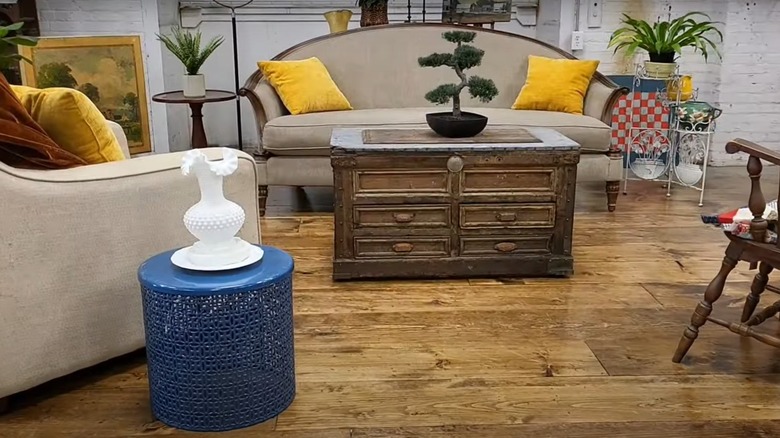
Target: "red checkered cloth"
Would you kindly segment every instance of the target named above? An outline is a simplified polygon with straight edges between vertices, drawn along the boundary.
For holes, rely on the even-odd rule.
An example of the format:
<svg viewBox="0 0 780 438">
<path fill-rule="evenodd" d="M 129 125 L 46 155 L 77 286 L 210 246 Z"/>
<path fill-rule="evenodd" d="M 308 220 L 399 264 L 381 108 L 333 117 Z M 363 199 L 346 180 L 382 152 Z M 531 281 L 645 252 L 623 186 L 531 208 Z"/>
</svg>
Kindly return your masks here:
<svg viewBox="0 0 780 438">
<path fill-rule="evenodd" d="M 633 115 L 633 127 L 641 129 L 654 129 L 667 130 L 669 126 L 669 111 L 657 97 L 658 92 L 634 92 L 620 98 L 613 112 L 612 131 L 612 145 L 624 151 L 628 141 L 629 115 Z M 633 98 L 633 109 L 631 105 L 629 98 Z"/>
</svg>

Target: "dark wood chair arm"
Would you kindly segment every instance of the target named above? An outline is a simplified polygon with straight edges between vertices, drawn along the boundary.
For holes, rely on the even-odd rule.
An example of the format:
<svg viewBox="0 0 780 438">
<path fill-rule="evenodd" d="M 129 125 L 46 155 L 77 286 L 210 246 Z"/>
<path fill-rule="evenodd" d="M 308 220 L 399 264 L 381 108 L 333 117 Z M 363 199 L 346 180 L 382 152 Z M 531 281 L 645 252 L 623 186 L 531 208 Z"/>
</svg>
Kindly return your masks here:
<svg viewBox="0 0 780 438">
<path fill-rule="evenodd" d="M 727 153 L 732 154 L 739 152 L 743 152 L 769 162 L 776 165 L 780 165 L 780 153 L 773 151 L 762 146 L 747 140 L 738 138 L 727 143 L 726 148 Z"/>
</svg>

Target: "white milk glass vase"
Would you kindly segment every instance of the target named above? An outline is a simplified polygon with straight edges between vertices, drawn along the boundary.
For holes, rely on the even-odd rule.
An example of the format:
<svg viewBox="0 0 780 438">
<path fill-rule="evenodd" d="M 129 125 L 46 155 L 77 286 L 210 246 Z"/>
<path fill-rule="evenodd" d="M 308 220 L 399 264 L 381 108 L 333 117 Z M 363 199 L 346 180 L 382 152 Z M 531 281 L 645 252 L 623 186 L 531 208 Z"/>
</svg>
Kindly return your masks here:
<svg viewBox="0 0 780 438">
<path fill-rule="evenodd" d="M 203 152 L 191 149 L 183 158 L 181 168 L 183 175 L 195 174 L 200 190 L 201 200 L 187 210 L 183 218 L 185 226 L 198 241 L 186 250 L 186 257 L 194 269 L 214 270 L 224 267 L 239 264 L 251 256 L 253 245 L 235 236 L 245 222 L 245 212 L 241 206 L 225 198 L 223 191 L 223 178 L 235 172 L 238 167 L 238 159 L 235 151 L 223 147 L 222 160 L 209 161 Z"/>
</svg>

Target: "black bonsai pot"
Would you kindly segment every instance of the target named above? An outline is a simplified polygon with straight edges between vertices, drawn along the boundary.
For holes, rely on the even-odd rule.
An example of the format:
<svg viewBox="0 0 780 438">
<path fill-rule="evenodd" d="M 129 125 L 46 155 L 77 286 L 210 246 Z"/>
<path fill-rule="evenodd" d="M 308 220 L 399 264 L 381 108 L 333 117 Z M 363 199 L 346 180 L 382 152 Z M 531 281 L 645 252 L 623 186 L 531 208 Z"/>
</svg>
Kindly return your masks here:
<svg viewBox="0 0 780 438">
<path fill-rule="evenodd" d="M 452 112 L 441 112 L 437 113 L 430 113 L 426 114 L 426 120 L 430 128 L 439 135 L 450 138 L 465 138 L 475 136 L 484 130 L 488 122 L 488 118 L 482 115 L 466 112 L 462 112 L 459 117 L 453 116 Z"/>
</svg>

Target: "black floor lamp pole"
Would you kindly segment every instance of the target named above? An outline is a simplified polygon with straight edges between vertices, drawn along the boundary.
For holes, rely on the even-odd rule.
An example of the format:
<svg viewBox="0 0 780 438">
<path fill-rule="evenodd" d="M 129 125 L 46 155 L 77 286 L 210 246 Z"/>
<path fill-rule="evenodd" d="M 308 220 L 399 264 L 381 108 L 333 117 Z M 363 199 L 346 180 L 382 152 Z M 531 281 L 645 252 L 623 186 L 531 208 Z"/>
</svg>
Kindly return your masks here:
<svg viewBox="0 0 780 438">
<path fill-rule="evenodd" d="M 254 0 L 247 1 L 237 6 L 230 6 L 218 0 L 214 0 L 215 3 L 223 7 L 230 9 L 231 13 L 232 34 L 233 44 L 233 51 L 235 92 L 238 95 L 240 89 L 240 85 L 238 55 L 237 28 L 236 9 L 246 6 L 254 1 Z M 243 151 L 243 137 L 242 128 L 241 105 L 240 98 L 237 96 L 236 101 L 237 126 L 238 142 L 238 149 Z"/>
</svg>

